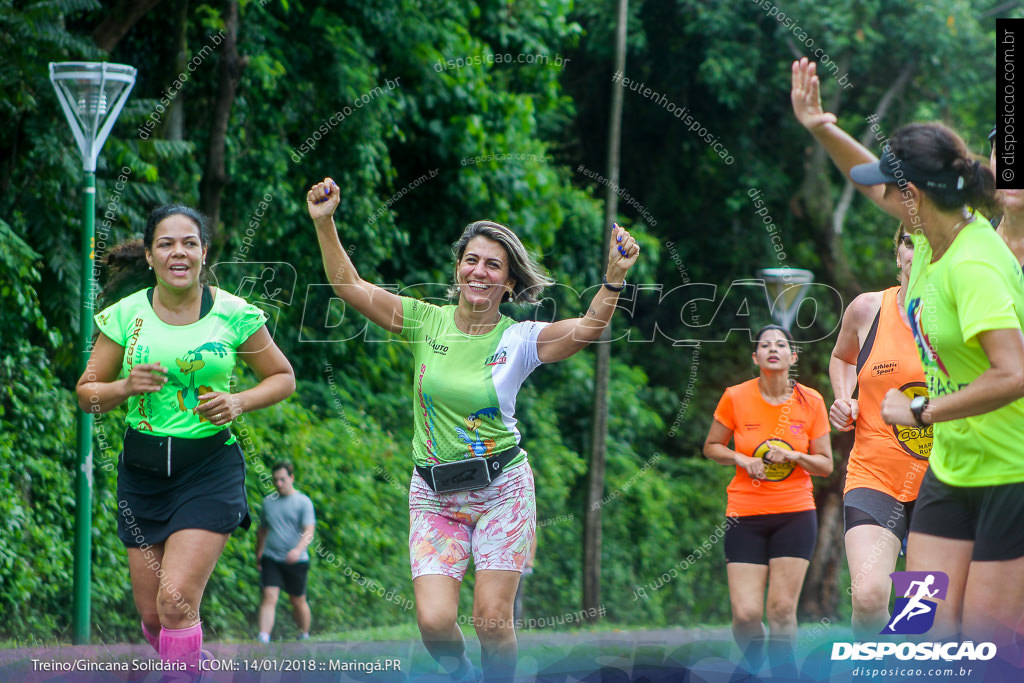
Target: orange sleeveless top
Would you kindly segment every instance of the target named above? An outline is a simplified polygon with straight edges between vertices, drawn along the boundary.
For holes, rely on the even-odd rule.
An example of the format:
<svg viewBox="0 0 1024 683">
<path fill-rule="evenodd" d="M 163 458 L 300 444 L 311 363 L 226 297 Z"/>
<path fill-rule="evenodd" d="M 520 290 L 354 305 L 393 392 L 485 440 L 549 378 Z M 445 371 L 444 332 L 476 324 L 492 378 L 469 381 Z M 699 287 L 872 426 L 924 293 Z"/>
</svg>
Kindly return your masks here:
<svg viewBox="0 0 1024 683">
<path fill-rule="evenodd" d="M 844 494 L 855 488 L 868 488 L 885 493 L 902 502 L 915 501 L 931 452 L 934 426 L 924 427 L 886 425 L 882 419 L 880 408 L 886 392 L 894 387 L 908 396 L 927 395 L 925 380 L 916 345 L 910 329 L 900 316 L 897 305 L 898 286 L 884 290 L 876 324 L 858 358 L 859 413 L 855 428 L 855 443 L 850 456 Z"/>
</svg>

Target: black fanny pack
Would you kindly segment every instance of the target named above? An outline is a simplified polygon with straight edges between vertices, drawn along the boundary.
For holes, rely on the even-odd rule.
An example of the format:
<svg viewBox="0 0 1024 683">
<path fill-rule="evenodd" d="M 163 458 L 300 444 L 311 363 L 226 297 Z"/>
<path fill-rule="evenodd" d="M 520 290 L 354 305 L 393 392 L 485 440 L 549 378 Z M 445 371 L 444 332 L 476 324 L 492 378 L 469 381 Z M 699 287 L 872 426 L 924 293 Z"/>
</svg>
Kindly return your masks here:
<svg viewBox="0 0 1024 683">
<path fill-rule="evenodd" d="M 416 469 L 427 484 L 434 492 L 445 493 L 479 489 L 488 486 L 520 452 L 518 445 L 487 458 L 473 457 L 460 461 L 435 465 L 427 467 L 417 465 Z"/>
<path fill-rule="evenodd" d="M 225 444 L 232 433 L 226 428 L 211 436 L 198 439 L 155 435 L 128 427 L 124 437 L 124 446 L 121 457 L 126 468 L 135 472 L 162 478 L 169 478 L 186 470 L 203 460 Z"/>
</svg>

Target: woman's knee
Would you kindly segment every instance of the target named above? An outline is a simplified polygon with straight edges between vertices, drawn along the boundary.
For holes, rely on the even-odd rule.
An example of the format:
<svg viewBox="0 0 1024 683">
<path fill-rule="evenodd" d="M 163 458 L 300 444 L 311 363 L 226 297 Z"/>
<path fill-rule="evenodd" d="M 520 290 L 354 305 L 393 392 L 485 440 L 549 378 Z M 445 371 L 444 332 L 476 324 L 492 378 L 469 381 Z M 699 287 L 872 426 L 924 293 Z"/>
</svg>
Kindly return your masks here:
<svg viewBox="0 0 1024 683">
<path fill-rule="evenodd" d="M 853 609 L 857 612 L 867 614 L 879 613 L 883 611 L 888 611 L 890 594 L 890 585 L 886 576 L 886 582 L 864 581 L 853 587 L 852 601 Z"/>
<path fill-rule="evenodd" d="M 730 602 L 733 626 L 748 627 L 762 622 L 764 616 L 763 605 L 764 595 L 737 595 L 733 592 Z"/>
<path fill-rule="evenodd" d="M 454 631 L 456 619 L 456 611 L 444 609 L 436 610 L 417 610 L 417 617 L 418 626 L 422 636 L 426 639 L 448 639 Z"/>
<path fill-rule="evenodd" d="M 770 599 L 767 604 L 766 611 L 766 615 L 770 626 L 791 626 L 795 627 L 797 620 L 797 603 L 796 599 L 791 599 L 787 598 L 780 598 Z"/>
<path fill-rule="evenodd" d="M 199 607 L 201 593 L 169 584 L 160 588 L 157 597 L 156 605 L 161 624 L 169 628 L 183 628 L 189 626 L 198 621 Z"/>
<path fill-rule="evenodd" d="M 508 607 L 500 605 L 486 605 L 474 608 L 474 623 L 478 636 L 482 638 L 514 630 L 514 617 L 511 603 Z"/>
<path fill-rule="evenodd" d="M 747 630 L 754 628 L 762 624 L 763 616 L 762 611 L 751 607 L 734 607 L 732 613 L 732 627 Z"/>
</svg>

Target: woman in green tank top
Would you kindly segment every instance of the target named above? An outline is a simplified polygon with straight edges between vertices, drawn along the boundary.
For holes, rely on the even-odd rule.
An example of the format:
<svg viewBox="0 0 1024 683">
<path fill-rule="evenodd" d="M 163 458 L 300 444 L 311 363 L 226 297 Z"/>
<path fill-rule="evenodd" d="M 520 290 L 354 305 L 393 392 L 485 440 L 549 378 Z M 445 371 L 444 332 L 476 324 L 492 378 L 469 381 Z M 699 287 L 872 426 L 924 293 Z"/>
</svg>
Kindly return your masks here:
<svg viewBox="0 0 1024 683">
<path fill-rule="evenodd" d="M 204 285 L 201 278 L 211 235 L 205 217 L 189 207 L 171 205 L 158 208 L 149 216 L 142 240 L 118 246 L 108 255 L 108 281 L 102 297 L 110 305 L 95 316 L 99 333 L 77 390 L 80 408 L 95 415 L 126 404 L 128 426 L 118 467 L 118 535 L 127 548 L 133 595 L 142 620 L 142 632 L 171 670 L 195 673 L 203 649 L 199 610 L 206 584 L 233 528 L 250 525 L 244 485 L 244 456 L 228 426 L 237 416 L 280 402 L 295 390 L 293 370 L 269 334 L 262 311 L 225 291 Z M 237 357 L 241 357 L 260 379 L 255 386 L 232 394 L 231 378 Z"/>
<path fill-rule="evenodd" d="M 935 609 L 900 622 L 901 610 L 882 633 L 923 633 L 916 625 L 926 622 L 929 641 L 955 637 L 995 643 L 1004 659 L 1021 662 L 1016 647 L 1024 622 L 1024 443 L 1019 436 L 1024 419 L 1024 278 L 1017 258 L 976 209 L 989 210 L 994 204 L 995 179 L 990 169 L 973 157 L 960 137 L 942 123 L 911 124 L 894 130 L 879 159 L 836 125 L 836 115 L 822 110 L 815 65 L 804 59 L 793 63 L 791 97 L 796 118 L 824 147 L 841 171 L 881 209 L 901 220 L 914 241 L 914 259 L 905 303 L 930 394 L 912 399 L 897 390 L 888 391 L 880 409 L 887 424 L 935 426 L 929 471 L 924 475 L 910 527 L 906 569 L 936 580 Z"/>
<path fill-rule="evenodd" d="M 419 626 L 425 647 L 455 680 L 478 680 L 478 673 L 467 658 L 457 614 L 461 581 L 471 556 L 476 570 L 472 621 L 481 643 L 483 669 L 489 680 L 512 680 L 518 656 L 512 605 L 535 532 L 536 514 L 532 473 L 516 427 L 514 399 L 523 381 L 539 364 L 566 359 L 600 337 L 612 314 L 626 274 L 640 253 L 634 238 L 618 227 L 613 235 L 605 278 L 585 316 L 548 323 L 513 321 L 498 310 L 502 300 L 539 302 L 543 288 L 550 283 L 511 230 L 490 220 L 471 223 L 454 246 L 456 305 L 440 306 L 394 294 L 361 279 L 339 238 L 333 215 L 339 203 L 339 187 L 329 178 L 311 188 L 306 198 L 323 256 L 325 270 L 337 296 L 384 329 L 402 336 L 414 350 L 412 400 L 414 418 L 413 457 L 415 468 L 410 486 L 410 557 Z"/>
</svg>

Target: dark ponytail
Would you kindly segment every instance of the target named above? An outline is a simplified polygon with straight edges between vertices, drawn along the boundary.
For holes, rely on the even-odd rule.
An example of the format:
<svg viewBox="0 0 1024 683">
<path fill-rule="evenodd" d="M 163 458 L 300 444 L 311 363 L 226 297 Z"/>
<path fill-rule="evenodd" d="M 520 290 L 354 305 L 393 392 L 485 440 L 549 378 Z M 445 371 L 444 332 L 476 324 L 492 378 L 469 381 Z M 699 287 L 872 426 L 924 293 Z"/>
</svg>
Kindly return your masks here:
<svg viewBox="0 0 1024 683">
<path fill-rule="evenodd" d="M 137 239 L 114 246 L 108 253 L 104 262 L 105 270 L 105 282 L 100 295 L 101 307 L 106 307 L 141 289 L 154 286 L 156 282 L 155 276 L 146 259 L 146 248 L 142 239 Z"/>
<path fill-rule="evenodd" d="M 951 211 L 967 206 L 990 213 L 995 205 L 995 178 L 990 169 L 973 158 L 964 142 L 953 130 L 941 123 L 918 123 L 901 127 L 893 135 L 890 142 L 892 151 L 898 159 L 910 165 L 917 173 L 936 180 L 932 183 L 909 177 L 940 210 Z"/>
<path fill-rule="evenodd" d="M 982 164 L 977 160 L 965 157 L 961 157 L 953 162 L 952 169 L 965 180 L 964 192 L 966 196 L 966 204 L 972 207 L 977 208 L 989 216 L 996 205 L 995 188 L 995 177 L 987 164 Z"/>
</svg>

